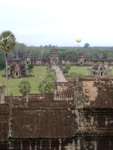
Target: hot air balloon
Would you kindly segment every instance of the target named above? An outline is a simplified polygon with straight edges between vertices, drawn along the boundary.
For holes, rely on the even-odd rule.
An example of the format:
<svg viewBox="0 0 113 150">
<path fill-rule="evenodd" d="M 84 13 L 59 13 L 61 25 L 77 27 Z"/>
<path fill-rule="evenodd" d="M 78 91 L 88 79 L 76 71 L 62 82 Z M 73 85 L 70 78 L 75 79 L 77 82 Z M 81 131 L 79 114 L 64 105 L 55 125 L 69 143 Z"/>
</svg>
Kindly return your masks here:
<svg viewBox="0 0 113 150">
<path fill-rule="evenodd" d="M 79 45 L 81 42 L 81 38 L 77 38 L 76 41 L 78 47 L 80 47 L 80 45 Z"/>
<path fill-rule="evenodd" d="M 76 40 L 77 43 L 80 43 L 81 41 L 80 37 L 79 39 L 78 37 Z"/>
</svg>

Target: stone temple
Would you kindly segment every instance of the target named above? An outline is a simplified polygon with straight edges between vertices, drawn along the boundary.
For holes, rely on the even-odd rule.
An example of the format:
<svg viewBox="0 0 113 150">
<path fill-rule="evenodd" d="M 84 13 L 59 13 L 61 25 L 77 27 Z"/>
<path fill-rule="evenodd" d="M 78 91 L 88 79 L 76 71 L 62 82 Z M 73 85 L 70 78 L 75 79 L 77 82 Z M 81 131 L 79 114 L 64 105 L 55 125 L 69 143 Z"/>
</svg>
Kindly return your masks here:
<svg viewBox="0 0 113 150">
<path fill-rule="evenodd" d="M 20 96 L 11 96 L 1 97 L 0 106 L 0 150 L 6 150 L 10 149 L 13 150 L 112 150 L 113 148 L 113 79 L 103 78 L 99 79 L 89 78 L 80 78 L 70 83 L 66 83 L 69 88 L 65 89 L 67 90 L 60 93 L 54 94 L 49 94 L 43 95 L 39 94 L 29 96 L 29 102 L 24 97 Z"/>
<path fill-rule="evenodd" d="M 113 150 L 113 78 L 109 77 L 102 73 L 106 69 L 102 66 L 97 68 L 99 72 L 95 72 L 97 70 L 93 66 L 93 73 L 96 73 L 96 76 L 76 78 L 75 80 L 71 81 L 61 82 L 61 81 L 57 83 L 57 86 L 63 87 L 62 90 L 57 90 L 53 93 L 49 94 L 40 94 L 30 95 L 26 102 L 26 98 L 22 96 L 4 96 L 3 93 L 5 87 L 0 87 L 0 150 Z M 51 60 L 50 60 L 54 70 L 59 74 L 58 69 L 58 54 L 56 49 L 51 55 Z"/>
</svg>

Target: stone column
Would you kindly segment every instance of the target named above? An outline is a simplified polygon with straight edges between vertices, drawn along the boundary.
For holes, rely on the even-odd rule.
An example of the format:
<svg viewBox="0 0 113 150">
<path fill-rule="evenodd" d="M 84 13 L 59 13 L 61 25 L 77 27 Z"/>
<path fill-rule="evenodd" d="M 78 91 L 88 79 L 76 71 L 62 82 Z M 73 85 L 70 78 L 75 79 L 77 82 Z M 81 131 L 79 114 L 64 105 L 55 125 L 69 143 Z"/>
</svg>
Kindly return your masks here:
<svg viewBox="0 0 113 150">
<path fill-rule="evenodd" d="M 77 143 L 77 150 L 81 150 L 80 142 L 80 138 L 78 136 Z"/>
<path fill-rule="evenodd" d="M 94 150 L 97 150 L 97 141 L 95 141 L 94 144 Z"/>
<path fill-rule="evenodd" d="M 20 141 L 20 150 L 23 150 L 23 143 L 24 142 Z"/>
<path fill-rule="evenodd" d="M 37 142 L 36 140 L 35 143 L 34 150 L 37 150 L 38 149 Z"/>
<path fill-rule="evenodd" d="M 95 127 L 94 126 L 94 116 L 91 116 L 91 121 L 90 119 L 91 123 L 91 126 Z"/>
<path fill-rule="evenodd" d="M 52 150 L 51 144 L 52 142 L 50 138 L 49 143 L 49 150 Z"/>
<path fill-rule="evenodd" d="M 75 140 L 73 138 L 72 145 L 72 150 L 75 150 Z"/>
<path fill-rule="evenodd" d="M 57 150 L 62 150 L 62 139 L 59 139 L 59 149 Z"/>
<path fill-rule="evenodd" d="M 39 144 L 39 150 L 42 150 L 42 141 L 40 139 Z"/>
<path fill-rule="evenodd" d="M 31 140 L 29 143 L 29 150 L 32 150 Z"/>
</svg>

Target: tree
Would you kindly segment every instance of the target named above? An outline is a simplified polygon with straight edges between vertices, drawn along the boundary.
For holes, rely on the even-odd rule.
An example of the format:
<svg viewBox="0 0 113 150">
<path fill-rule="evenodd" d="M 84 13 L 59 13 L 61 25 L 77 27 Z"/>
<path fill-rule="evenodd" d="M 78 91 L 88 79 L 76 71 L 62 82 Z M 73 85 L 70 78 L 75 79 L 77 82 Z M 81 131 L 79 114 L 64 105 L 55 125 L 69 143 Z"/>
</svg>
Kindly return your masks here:
<svg viewBox="0 0 113 150">
<path fill-rule="evenodd" d="M 38 88 L 41 94 L 42 93 L 53 93 L 55 88 L 55 76 L 53 72 L 50 72 L 48 69 L 47 74 L 47 75 L 45 79 L 41 81 Z"/>
<path fill-rule="evenodd" d="M 20 82 L 19 86 L 19 90 L 22 95 L 22 96 L 26 96 L 26 100 L 28 103 L 28 96 L 31 90 L 31 86 L 29 82 L 29 81 L 24 80 Z"/>
<path fill-rule="evenodd" d="M 34 64 L 28 64 L 28 69 L 29 73 L 31 73 L 34 66 L 32 65 Z"/>
<path fill-rule="evenodd" d="M 44 80 L 39 84 L 39 88 L 38 86 L 40 93 L 44 93 L 42 94 L 47 93 L 53 93 L 55 88 L 55 86 L 54 82 L 48 80 Z"/>
<path fill-rule="evenodd" d="M 65 65 L 63 68 L 63 72 L 64 74 L 68 74 L 69 69 L 70 71 L 71 65 L 69 64 Z"/>
<path fill-rule="evenodd" d="M 5 56 L 6 71 L 6 78 L 8 81 L 8 65 L 7 58 L 8 54 L 14 47 L 16 43 L 16 41 L 15 37 L 11 31 L 5 31 L 1 33 L 0 38 L 0 49 L 4 52 Z"/>
<path fill-rule="evenodd" d="M 84 46 L 84 48 L 89 48 L 90 46 L 90 44 L 89 43 L 85 43 Z"/>
<path fill-rule="evenodd" d="M 0 70 L 4 69 L 5 67 L 5 63 L 4 54 L 2 53 L 0 53 Z"/>
</svg>

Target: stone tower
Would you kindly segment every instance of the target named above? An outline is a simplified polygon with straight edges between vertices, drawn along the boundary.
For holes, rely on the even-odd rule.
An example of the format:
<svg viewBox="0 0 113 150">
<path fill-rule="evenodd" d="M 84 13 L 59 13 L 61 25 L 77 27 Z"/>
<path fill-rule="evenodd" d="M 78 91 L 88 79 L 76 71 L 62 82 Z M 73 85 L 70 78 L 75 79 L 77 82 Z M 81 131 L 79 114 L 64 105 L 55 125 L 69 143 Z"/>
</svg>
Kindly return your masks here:
<svg viewBox="0 0 113 150">
<path fill-rule="evenodd" d="M 59 63 L 58 50 L 59 49 L 52 49 L 50 55 L 50 64 L 53 65 L 57 65 Z"/>
</svg>

